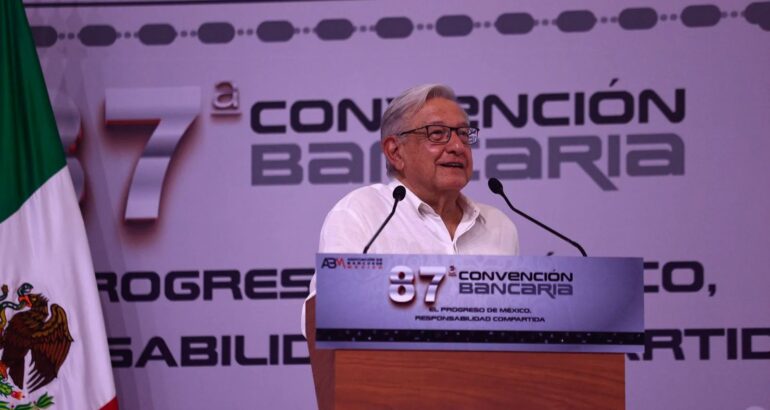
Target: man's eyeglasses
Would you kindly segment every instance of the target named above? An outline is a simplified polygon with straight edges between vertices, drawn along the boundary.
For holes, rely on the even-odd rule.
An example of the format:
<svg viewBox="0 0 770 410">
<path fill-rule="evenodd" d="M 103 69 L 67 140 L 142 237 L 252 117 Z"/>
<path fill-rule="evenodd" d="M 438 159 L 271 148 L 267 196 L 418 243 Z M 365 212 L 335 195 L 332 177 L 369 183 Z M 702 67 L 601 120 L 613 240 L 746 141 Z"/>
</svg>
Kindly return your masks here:
<svg viewBox="0 0 770 410">
<path fill-rule="evenodd" d="M 442 144 L 448 143 L 451 138 L 452 132 L 455 132 L 458 137 L 464 144 L 469 145 L 476 143 L 479 138 L 479 129 L 471 127 L 451 127 L 443 125 L 425 125 L 427 126 L 420 127 L 399 133 L 398 136 L 414 133 L 423 134 L 424 131 L 425 136 L 430 142 Z"/>
</svg>

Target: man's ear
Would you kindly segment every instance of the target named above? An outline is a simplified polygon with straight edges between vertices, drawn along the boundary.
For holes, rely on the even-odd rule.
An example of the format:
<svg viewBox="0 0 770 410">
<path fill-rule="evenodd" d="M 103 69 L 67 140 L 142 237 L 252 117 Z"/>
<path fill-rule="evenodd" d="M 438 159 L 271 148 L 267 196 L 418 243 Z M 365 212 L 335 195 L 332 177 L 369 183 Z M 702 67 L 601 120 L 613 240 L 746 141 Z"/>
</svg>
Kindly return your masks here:
<svg viewBox="0 0 770 410">
<path fill-rule="evenodd" d="M 403 171 L 404 165 L 404 160 L 402 156 L 401 144 L 399 142 L 398 137 L 392 135 L 384 138 L 381 143 L 381 148 L 387 160 L 392 166 L 399 173 Z"/>
</svg>

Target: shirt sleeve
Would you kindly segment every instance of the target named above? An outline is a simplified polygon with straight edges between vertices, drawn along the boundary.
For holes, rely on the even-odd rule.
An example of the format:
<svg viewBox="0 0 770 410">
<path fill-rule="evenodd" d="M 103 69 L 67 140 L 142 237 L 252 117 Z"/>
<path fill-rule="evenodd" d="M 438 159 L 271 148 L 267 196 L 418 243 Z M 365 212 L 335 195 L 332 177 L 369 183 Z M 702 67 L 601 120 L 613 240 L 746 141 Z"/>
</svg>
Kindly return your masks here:
<svg viewBox="0 0 770 410">
<path fill-rule="evenodd" d="M 337 209 L 331 211 L 327 216 L 322 227 L 319 242 L 319 253 L 361 253 L 369 240 L 371 235 L 359 214 L 350 210 L 344 209 Z"/>
</svg>

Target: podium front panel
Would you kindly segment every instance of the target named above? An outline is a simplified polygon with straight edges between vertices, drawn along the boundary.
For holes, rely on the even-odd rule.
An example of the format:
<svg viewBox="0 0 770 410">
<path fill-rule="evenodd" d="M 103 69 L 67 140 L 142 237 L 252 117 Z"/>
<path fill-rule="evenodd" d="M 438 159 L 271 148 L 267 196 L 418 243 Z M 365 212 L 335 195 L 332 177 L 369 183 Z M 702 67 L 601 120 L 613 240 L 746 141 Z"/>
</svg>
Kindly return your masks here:
<svg viewBox="0 0 770 410">
<path fill-rule="evenodd" d="M 582 352 L 640 352 L 643 347 L 644 320 L 642 266 L 642 258 L 533 257 L 434 255 L 318 254 L 317 261 L 316 343 L 318 348 L 427 350 L 544 351 Z"/>
</svg>

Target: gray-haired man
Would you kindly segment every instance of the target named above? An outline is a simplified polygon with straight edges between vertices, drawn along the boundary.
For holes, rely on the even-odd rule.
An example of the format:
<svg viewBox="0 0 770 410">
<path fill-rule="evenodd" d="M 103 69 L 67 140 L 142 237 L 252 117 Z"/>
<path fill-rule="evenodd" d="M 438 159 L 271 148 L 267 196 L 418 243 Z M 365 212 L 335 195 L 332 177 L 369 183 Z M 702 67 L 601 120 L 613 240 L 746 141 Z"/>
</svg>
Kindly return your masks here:
<svg viewBox="0 0 770 410">
<path fill-rule="evenodd" d="M 457 102 L 453 90 L 445 85 L 429 84 L 410 88 L 392 101 L 384 113 L 381 131 L 381 148 L 387 160 L 388 173 L 394 180 L 388 184 L 376 184 L 354 190 L 341 199 L 326 216 L 321 232 L 319 246 L 319 253 L 360 253 L 387 216 L 393 205 L 393 189 L 402 184 L 407 190 L 404 202 L 370 248 L 369 253 L 392 253 L 516 255 L 520 251 L 517 230 L 511 220 L 496 208 L 473 202 L 460 192 L 471 179 L 473 164 L 471 145 L 478 140 L 478 129 L 470 127 L 467 115 Z M 315 277 L 311 283 L 309 299 L 315 296 Z M 303 332 L 305 331 L 303 307 Z"/>
</svg>

